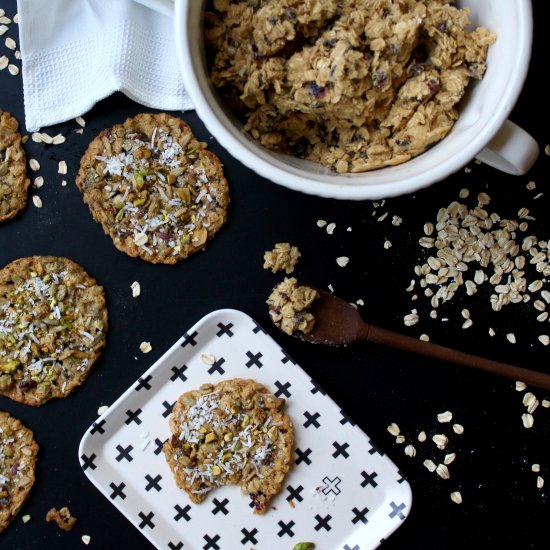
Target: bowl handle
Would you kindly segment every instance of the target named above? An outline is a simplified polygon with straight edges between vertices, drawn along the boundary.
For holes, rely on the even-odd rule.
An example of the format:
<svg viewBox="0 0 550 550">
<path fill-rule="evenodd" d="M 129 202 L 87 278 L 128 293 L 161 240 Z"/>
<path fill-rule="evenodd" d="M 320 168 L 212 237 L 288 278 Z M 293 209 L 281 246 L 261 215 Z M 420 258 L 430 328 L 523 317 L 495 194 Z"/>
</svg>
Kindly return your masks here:
<svg viewBox="0 0 550 550">
<path fill-rule="evenodd" d="M 167 16 L 173 18 L 174 14 L 174 0 L 133 0 L 152 9 L 157 12 Z"/>
<path fill-rule="evenodd" d="M 532 136 L 514 123 L 507 119 L 501 128 L 489 143 L 475 158 L 503 172 L 514 175 L 523 175 L 530 169 L 536 160 L 539 152 L 539 146 Z"/>
</svg>

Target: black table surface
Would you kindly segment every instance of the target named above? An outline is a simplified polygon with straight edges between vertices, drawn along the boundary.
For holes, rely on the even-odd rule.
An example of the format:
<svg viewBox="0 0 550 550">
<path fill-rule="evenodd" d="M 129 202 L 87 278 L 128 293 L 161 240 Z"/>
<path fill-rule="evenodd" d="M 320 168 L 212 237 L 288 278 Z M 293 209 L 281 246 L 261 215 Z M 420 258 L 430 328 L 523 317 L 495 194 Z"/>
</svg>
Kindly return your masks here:
<svg viewBox="0 0 550 550">
<path fill-rule="evenodd" d="M 178 113 L 222 160 L 232 189 L 228 224 L 204 251 L 175 266 L 153 265 L 118 252 L 93 220 L 74 182 L 79 161 L 90 140 L 102 129 L 147 109 L 118 94 L 103 100 L 87 113 L 83 136 L 75 133 L 75 121 L 44 130 L 67 135 L 66 143 L 56 146 L 26 142 L 27 155 L 40 161 L 44 187 L 30 191 L 42 197 L 43 209 L 30 205 L 17 218 L 0 226 L 0 265 L 29 255 L 57 255 L 73 258 L 106 288 L 110 318 L 108 345 L 84 386 L 67 398 L 34 409 L 0 396 L 0 407 L 21 420 L 34 431 L 41 448 L 36 484 L 22 512 L 0 537 L 0 548 L 82 548 L 81 535 L 91 535 L 90 548 L 152 548 L 142 534 L 93 486 L 80 467 L 77 454 L 80 438 L 97 416 L 98 406 L 112 403 L 192 325 L 210 311 L 232 307 L 251 315 L 334 399 L 399 467 L 412 486 L 413 504 L 409 517 L 382 546 L 386 548 L 463 548 L 471 545 L 487 547 L 549 548 L 549 466 L 550 409 L 538 408 L 533 429 L 524 429 L 520 415 L 526 412 L 514 381 L 364 343 L 341 348 L 316 347 L 284 335 L 271 324 L 265 302 L 270 290 L 283 277 L 262 269 L 263 253 L 277 242 L 291 242 L 303 253 L 296 270 L 297 280 L 326 289 L 331 284 L 335 293 L 350 301 L 363 300 L 360 312 L 372 323 L 414 336 L 427 332 L 432 342 L 549 373 L 548 352 L 536 336 L 550 333 L 549 322 L 538 323 L 532 304 L 509 305 L 496 314 L 490 309 L 488 284 L 470 298 L 462 289 L 452 301 L 439 308 L 439 319 L 429 318 L 430 303 L 419 290 L 416 302 L 406 289 L 414 275 L 414 266 L 424 261 L 428 252 L 417 244 L 425 222 L 435 220 L 438 209 L 457 199 L 460 188 L 469 188 L 471 197 L 462 201 L 474 208 L 478 193 L 487 192 L 492 199 L 488 209 L 513 220 L 524 205 L 536 219 L 529 222 L 529 233 L 547 240 L 550 236 L 548 179 L 549 159 L 543 148 L 549 143 L 547 89 L 543 82 L 548 62 L 545 0 L 534 2 L 535 28 L 533 53 L 526 85 L 510 118 L 529 132 L 541 146 L 541 155 L 527 176 L 513 177 L 476 163 L 423 191 L 388 200 L 381 206 L 369 201 L 339 201 L 309 196 L 278 186 L 244 167 L 210 136 L 194 112 Z M 422 429 L 428 433 L 451 432 L 449 449 L 458 455 L 447 481 L 423 467 L 423 460 L 434 453 L 433 443 L 416 444 L 418 455 L 410 459 L 386 429 L 394 421 L 410 440 Z M 16 115 L 25 133 L 22 78 L 0 70 L 0 107 Z M 50 507 L 68 505 L 79 520 L 71 533 L 62 532 L 43 518 Z M 436 415 L 448 409 L 466 430 L 460 437 L 437 423 Z M 420 324 L 405 328 L 402 318 L 415 307 L 421 315 Z M 548 484 L 539 490 L 531 464 L 538 463 Z M 14 55 L 2 44 L 7 35 L 18 40 L 16 25 L 12 25 L 0 44 L 0 55 Z M 475 324 L 463 331 L 461 309 L 469 308 Z M 316 225 L 320 218 L 337 224 L 333 236 Z M 0 5 L 9 17 L 15 15 L 16 1 L 2 0 Z M 141 283 L 141 296 L 134 300 L 129 286 L 135 279 Z M 150 354 L 140 353 L 139 344 L 146 339 L 153 345 Z M 450 492 L 459 490 L 464 498 L 460 506 L 451 501 Z M 56 173 L 60 159 L 69 165 L 66 177 Z M 334 259 L 349 255 L 350 263 L 342 269 Z M 550 398 L 548 392 L 531 388 L 539 400 Z M 504 335 L 514 332 L 518 342 L 513 346 Z M 391 225 L 394 214 L 403 218 L 400 226 Z M 537 183 L 535 192 L 525 189 L 529 180 Z M 31 514 L 30 522 L 23 524 L 21 515 Z M 496 337 L 489 337 L 488 327 L 496 329 Z M 390 213 L 385 220 L 376 221 L 385 212 Z M 384 248 L 386 238 L 393 246 Z"/>
</svg>

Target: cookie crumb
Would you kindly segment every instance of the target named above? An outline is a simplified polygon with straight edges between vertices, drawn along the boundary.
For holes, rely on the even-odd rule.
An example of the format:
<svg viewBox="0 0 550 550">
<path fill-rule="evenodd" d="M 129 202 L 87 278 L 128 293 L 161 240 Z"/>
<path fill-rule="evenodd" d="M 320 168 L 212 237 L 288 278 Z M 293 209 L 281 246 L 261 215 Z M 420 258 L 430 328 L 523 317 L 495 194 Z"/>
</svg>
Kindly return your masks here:
<svg viewBox="0 0 550 550">
<path fill-rule="evenodd" d="M 46 521 L 49 522 L 54 521 L 60 529 L 66 531 L 70 531 L 74 526 L 77 520 L 77 518 L 71 515 L 71 513 L 68 507 L 64 507 L 59 510 L 55 508 L 51 508 L 48 512 L 46 516 Z"/>
<path fill-rule="evenodd" d="M 104 406 L 100 406 L 97 411 L 98 416 L 100 416 L 104 414 L 110 408 L 106 405 L 102 405 Z"/>
<path fill-rule="evenodd" d="M 86 545 L 89 545 L 90 541 L 91 541 L 91 537 L 88 535 L 83 535 L 81 538 L 82 542 Z"/>
<path fill-rule="evenodd" d="M 457 504 L 462 504 L 462 497 L 460 492 L 459 491 L 455 491 L 451 493 L 450 492 L 450 497 L 453 502 Z"/>
<path fill-rule="evenodd" d="M 150 352 L 152 349 L 150 342 L 144 341 L 140 344 L 140 351 L 145 354 Z"/>
<path fill-rule="evenodd" d="M 27 515 L 29 514 L 22 516 L 22 519 L 23 523 L 26 523 L 30 521 L 31 517 L 31 515 Z"/>
<path fill-rule="evenodd" d="M 438 422 L 443 423 L 447 423 L 451 421 L 453 416 L 451 411 L 446 411 L 437 415 Z"/>
<path fill-rule="evenodd" d="M 264 253 L 264 260 L 263 269 L 271 269 L 272 273 L 274 273 L 283 270 L 288 274 L 292 273 L 301 255 L 297 247 L 291 245 L 285 242 L 286 243 L 276 243 L 274 249 Z"/>
</svg>

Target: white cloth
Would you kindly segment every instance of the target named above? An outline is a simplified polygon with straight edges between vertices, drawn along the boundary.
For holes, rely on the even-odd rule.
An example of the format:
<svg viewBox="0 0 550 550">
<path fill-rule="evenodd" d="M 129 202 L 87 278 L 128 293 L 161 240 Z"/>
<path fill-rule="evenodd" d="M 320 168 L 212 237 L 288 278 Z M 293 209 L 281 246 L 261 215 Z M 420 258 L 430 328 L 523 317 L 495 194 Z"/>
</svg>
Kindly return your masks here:
<svg viewBox="0 0 550 550">
<path fill-rule="evenodd" d="M 184 88 L 177 60 L 172 19 L 130 0 L 18 0 L 19 25 L 26 126 L 29 131 L 72 119 L 85 113 L 98 101 L 117 91 L 121 91 L 133 100 L 148 107 L 166 110 L 184 110 L 194 108 Z"/>
</svg>

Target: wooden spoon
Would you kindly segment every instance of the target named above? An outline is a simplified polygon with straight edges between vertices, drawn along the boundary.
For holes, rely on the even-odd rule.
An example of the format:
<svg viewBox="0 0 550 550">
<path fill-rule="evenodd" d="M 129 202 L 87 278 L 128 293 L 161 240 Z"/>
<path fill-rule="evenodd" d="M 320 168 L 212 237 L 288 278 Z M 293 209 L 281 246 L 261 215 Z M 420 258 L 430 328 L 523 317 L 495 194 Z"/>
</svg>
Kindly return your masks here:
<svg viewBox="0 0 550 550">
<path fill-rule="evenodd" d="M 364 340 L 378 344 L 465 366 L 474 368 L 524 382 L 530 385 L 550 390 L 550 374 L 543 373 L 490 360 L 403 335 L 392 331 L 377 327 L 363 321 L 356 309 L 342 299 L 322 290 L 316 289 L 320 297 L 314 301 L 309 311 L 315 316 L 315 324 L 312 331 L 306 334 L 296 331 L 294 335 L 307 342 L 336 346 L 348 344 L 357 340 Z"/>
</svg>

